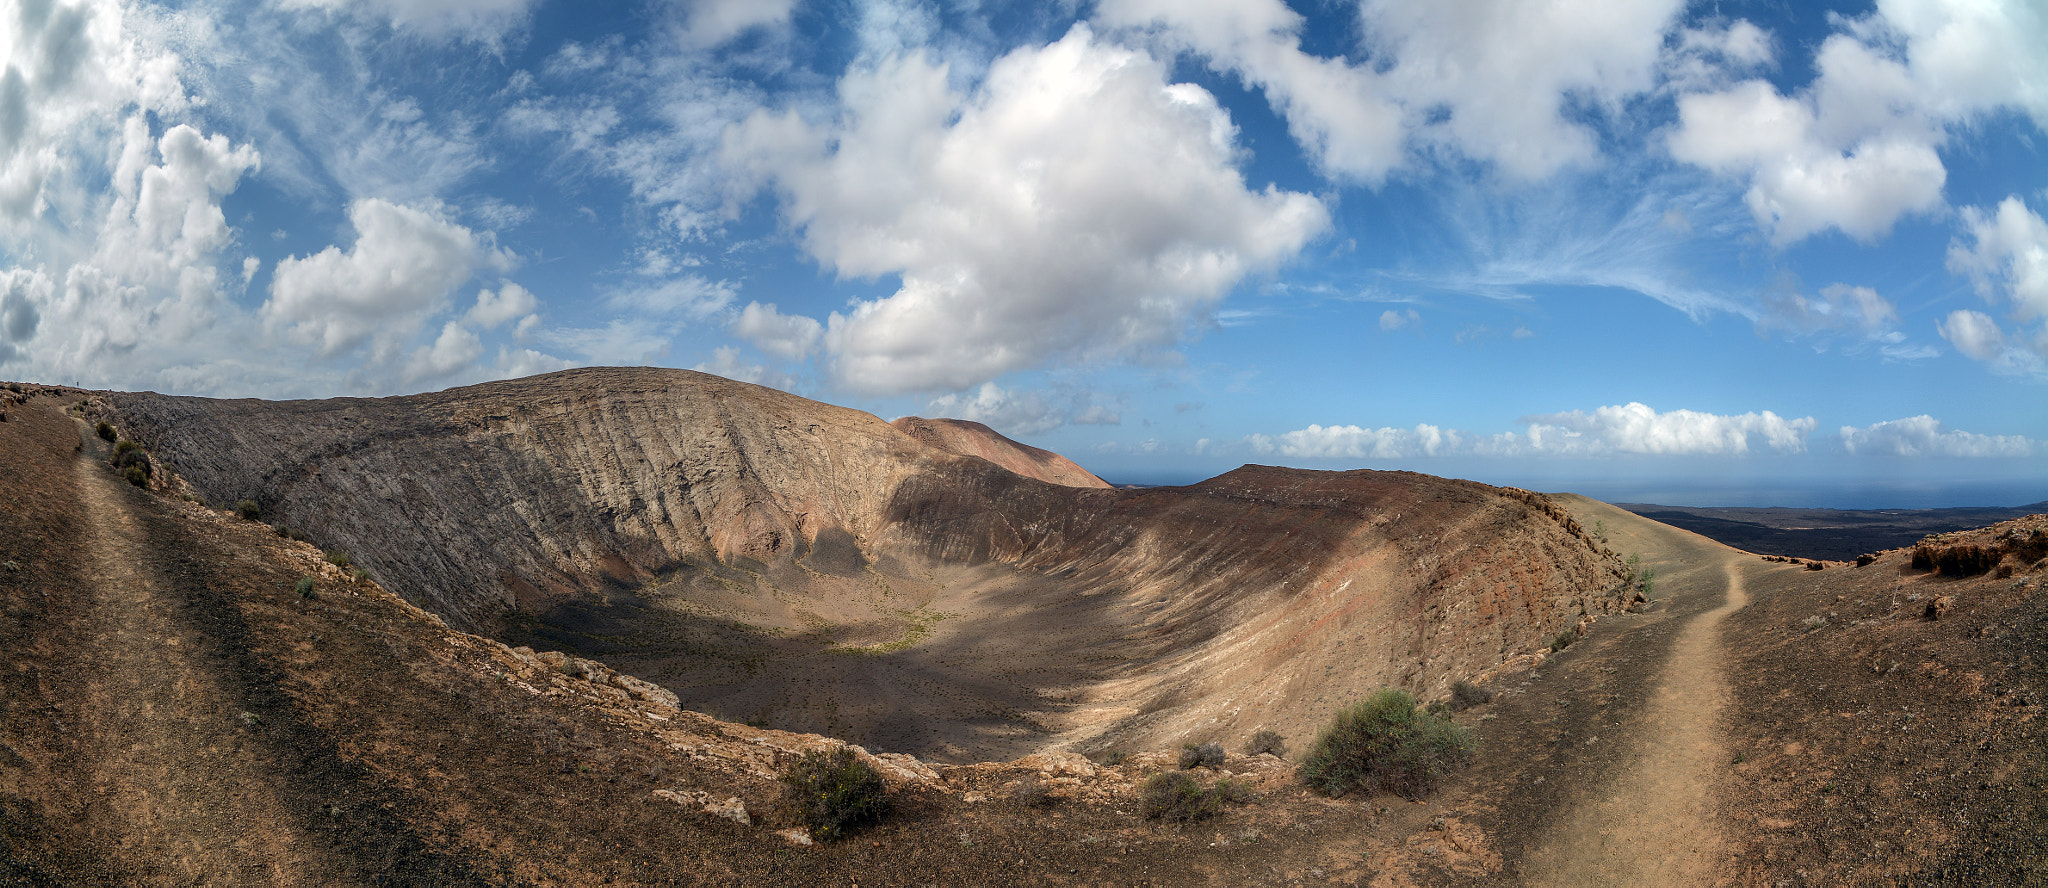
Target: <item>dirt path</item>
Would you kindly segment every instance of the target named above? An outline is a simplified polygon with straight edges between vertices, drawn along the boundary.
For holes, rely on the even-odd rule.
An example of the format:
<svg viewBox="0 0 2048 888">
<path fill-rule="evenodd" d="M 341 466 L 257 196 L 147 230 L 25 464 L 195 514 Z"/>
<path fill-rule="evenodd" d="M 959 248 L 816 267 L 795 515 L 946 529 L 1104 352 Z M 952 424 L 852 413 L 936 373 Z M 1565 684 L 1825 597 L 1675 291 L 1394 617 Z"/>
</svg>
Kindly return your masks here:
<svg viewBox="0 0 2048 888">
<path fill-rule="evenodd" d="M 97 827 L 119 837 L 116 854 L 142 881 L 153 884 L 267 885 L 324 883 L 328 871 L 270 790 L 278 778 L 265 767 L 267 755 L 248 729 L 257 718 L 234 706 L 213 673 L 201 639 L 180 618 L 174 585 L 154 567 L 157 558 L 128 499 L 135 494 L 92 455 L 105 449 L 96 441 L 75 461 L 73 472 L 92 556 L 85 575 L 93 590 L 96 633 L 80 661 L 96 665 L 82 702 L 101 753 L 84 784 L 92 795 L 89 805 L 103 822 Z"/>
<path fill-rule="evenodd" d="M 1727 845 L 1710 807 L 1712 780 L 1728 764 L 1717 723 L 1730 695 L 1718 628 L 1722 619 L 1748 604 L 1740 557 L 1732 552 L 1725 556 L 1726 590 L 1722 605 L 1693 617 L 1676 642 L 1640 728 L 1634 761 L 1625 772 L 1564 817 L 1552 838 L 1533 853 L 1528 868 L 1532 884 L 1545 886 L 1610 885 L 1706 885 L 1722 883 Z"/>
</svg>

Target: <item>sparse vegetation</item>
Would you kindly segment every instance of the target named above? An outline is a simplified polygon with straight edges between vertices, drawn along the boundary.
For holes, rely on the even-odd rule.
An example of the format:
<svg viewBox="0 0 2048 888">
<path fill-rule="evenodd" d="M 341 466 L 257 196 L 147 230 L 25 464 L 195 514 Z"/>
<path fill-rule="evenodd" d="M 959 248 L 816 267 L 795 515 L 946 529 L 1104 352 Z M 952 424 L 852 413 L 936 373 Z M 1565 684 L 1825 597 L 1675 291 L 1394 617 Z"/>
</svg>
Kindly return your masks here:
<svg viewBox="0 0 2048 888">
<path fill-rule="evenodd" d="M 1244 747 L 1244 754 L 1248 755 L 1270 754 L 1276 757 L 1285 757 L 1285 738 L 1277 732 L 1269 729 L 1263 729 L 1253 734 Z"/>
<path fill-rule="evenodd" d="M 1801 625 L 1806 632 L 1812 632 L 1820 629 L 1826 626 L 1828 622 L 1826 617 L 1818 615 L 1811 615 L 1802 620 Z"/>
<path fill-rule="evenodd" d="M 1342 709 L 1321 733 L 1301 765 L 1299 774 L 1306 783 L 1334 797 L 1354 789 L 1370 790 L 1382 788 L 1409 798 L 1420 798 L 1441 777 L 1470 762 L 1477 749 L 1469 731 L 1443 716 L 1417 712 L 1413 697 L 1405 690 L 1383 689 L 1364 700 Z"/>
<path fill-rule="evenodd" d="M 1025 807 L 1048 807 L 1058 800 L 1050 791 L 1050 787 L 1036 775 L 1028 775 L 1021 779 L 1012 794 L 1013 801 Z"/>
<path fill-rule="evenodd" d="M 1549 648 L 1552 653 L 1560 652 L 1573 644 L 1582 637 L 1577 627 L 1572 627 L 1559 633 L 1550 641 Z"/>
<path fill-rule="evenodd" d="M 303 576 L 296 583 L 293 590 L 302 597 L 309 598 L 314 597 L 316 582 L 315 578 L 311 576 Z"/>
<path fill-rule="evenodd" d="M 1212 742 L 1200 744 L 1189 743 L 1184 745 L 1179 754 L 1178 763 L 1182 771 L 1200 767 L 1219 768 L 1225 763 L 1226 753 L 1220 744 Z"/>
<path fill-rule="evenodd" d="M 858 759 L 851 749 L 843 747 L 829 752 L 809 751 L 782 778 L 796 819 L 816 840 L 827 841 L 837 839 L 863 826 L 878 822 L 890 810 L 891 802 L 880 773 Z"/>
<path fill-rule="evenodd" d="M 116 431 L 109 423 L 102 421 L 96 424 L 95 429 L 96 435 L 102 439 L 109 442 L 114 442 L 117 437 Z"/>
<path fill-rule="evenodd" d="M 153 472 L 153 466 L 144 449 L 138 444 L 129 440 L 121 440 L 115 446 L 112 464 L 130 484 L 140 487 L 146 487 Z"/>
<path fill-rule="evenodd" d="M 253 499 L 242 499 L 235 505 L 235 511 L 238 516 L 244 519 L 253 521 L 261 518 L 262 513 L 258 504 Z"/>
<path fill-rule="evenodd" d="M 353 565 L 351 557 L 345 552 L 333 549 L 323 550 L 323 556 L 327 562 L 348 571 Z"/>
<path fill-rule="evenodd" d="M 1632 553 L 1626 558 L 1624 563 L 1627 574 L 1627 583 L 1645 599 L 1652 599 L 1654 590 L 1655 569 L 1643 564 L 1639 554 Z"/>
<path fill-rule="evenodd" d="M 1142 785 L 1140 810 L 1145 818 L 1181 822 L 1191 822 L 1205 819 L 1218 813 L 1225 802 L 1241 804 L 1251 800 L 1251 791 L 1244 784 L 1228 779 L 1220 779 L 1206 785 L 1185 771 L 1170 771 L 1156 774 Z"/>
<path fill-rule="evenodd" d="M 1492 702 L 1494 696 L 1491 691 L 1464 680 L 1458 680 L 1453 683 L 1451 697 L 1453 707 L 1460 710 Z"/>
<path fill-rule="evenodd" d="M 1593 536 L 1598 541 L 1603 544 L 1608 542 L 1608 534 L 1603 521 L 1596 520 Z"/>
</svg>

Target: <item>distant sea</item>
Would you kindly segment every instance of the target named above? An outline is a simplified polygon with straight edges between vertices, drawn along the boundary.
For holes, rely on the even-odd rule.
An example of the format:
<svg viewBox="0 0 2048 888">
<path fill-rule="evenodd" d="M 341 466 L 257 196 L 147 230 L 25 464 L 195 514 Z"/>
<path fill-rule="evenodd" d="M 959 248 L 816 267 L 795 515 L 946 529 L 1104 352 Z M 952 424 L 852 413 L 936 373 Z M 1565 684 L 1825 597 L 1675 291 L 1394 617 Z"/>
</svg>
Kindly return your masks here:
<svg viewBox="0 0 2048 888">
<path fill-rule="evenodd" d="M 2048 485 L 2039 482 L 1875 483 L 1834 482 L 1790 483 L 1625 479 L 1610 482 L 1522 481 L 1505 478 L 1476 478 L 1487 483 L 1528 487 L 1546 492 L 1576 493 L 1603 501 L 1698 507 L 1779 507 L 1860 510 L 1952 508 L 1973 507 L 2015 507 L 2048 501 Z M 1164 486 L 1198 483 L 1202 478 L 1157 476 L 1140 479 L 1104 478 L 1115 485 Z"/>
</svg>

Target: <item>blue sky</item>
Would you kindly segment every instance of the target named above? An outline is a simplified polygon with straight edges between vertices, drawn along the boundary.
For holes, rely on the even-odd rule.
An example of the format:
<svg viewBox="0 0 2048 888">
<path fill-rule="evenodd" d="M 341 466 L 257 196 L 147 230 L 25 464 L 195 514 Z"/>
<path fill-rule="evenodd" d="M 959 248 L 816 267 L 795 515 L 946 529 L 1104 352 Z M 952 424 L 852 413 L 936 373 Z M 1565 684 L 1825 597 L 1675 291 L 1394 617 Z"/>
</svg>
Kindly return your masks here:
<svg viewBox="0 0 2048 888">
<path fill-rule="evenodd" d="M 764 0 L 579 4 L 538 0 L 291 0 L 163 6 L 106 0 L 0 0 L 0 377 L 217 396 L 318 397 L 418 392 L 581 365 L 636 364 L 696 368 L 878 413 L 962 416 L 1067 454 L 1114 481 L 1186 482 L 1250 462 L 1325 468 L 1398 468 L 1626 500 L 1701 504 L 1893 506 L 2016 504 L 2048 497 L 2048 12 L 2037 2 L 1723 3 L 1639 2 L 892 2 Z"/>
</svg>

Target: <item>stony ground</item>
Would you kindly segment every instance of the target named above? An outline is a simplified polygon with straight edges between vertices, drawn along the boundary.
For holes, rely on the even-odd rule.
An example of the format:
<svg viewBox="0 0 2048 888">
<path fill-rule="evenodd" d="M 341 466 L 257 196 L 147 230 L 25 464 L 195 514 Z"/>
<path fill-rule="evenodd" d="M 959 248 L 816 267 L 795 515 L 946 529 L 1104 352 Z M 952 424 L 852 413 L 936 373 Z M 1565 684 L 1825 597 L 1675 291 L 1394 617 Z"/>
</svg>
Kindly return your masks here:
<svg viewBox="0 0 2048 888">
<path fill-rule="evenodd" d="M 776 772 L 798 752 L 834 741 L 722 723 L 670 707 L 660 693 L 592 663 L 519 651 L 455 631 L 263 525 L 121 482 L 106 465 L 106 446 L 65 409 L 77 395 L 57 390 L 7 407 L 0 444 L 0 885 L 152 884 L 646 884 L 1072 885 L 1296 884 L 2042 884 L 2048 881 L 2041 706 L 2048 696 L 2048 603 L 2039 569 L 1957 580 L 1912 570 L 1904 551 L 1862 568 L 1769 562 L 1587 500 L 1567 501 L 1583 523 L 1604 522 L 1616 553 L 1641 553 L 1659 574 L 1648 610 L 1608 617 L 1560 654 L 1521 658 L 1479 678 L 1499 696 L 1458 715 L 1482 740 L 1478 762 L 1426 800 L 1311 797 L 1275 758 L 1233 756 L 1224 767 L 1257 788 L 1253 801 L 1196 825 L 1174 826 L 1138 817 L 1133 786 L 1173 757 L 1157 749 L 1110 768 L 1068 755 L 971 766 L 931 766 L 882 754 L 898 809 L 885 823 L 846 841 L 805 847 L 778 836 Z M 1012 797 L 1027 776 L 1051 787 L 1052 804 L 1028 807 Z"/>
</svg>

